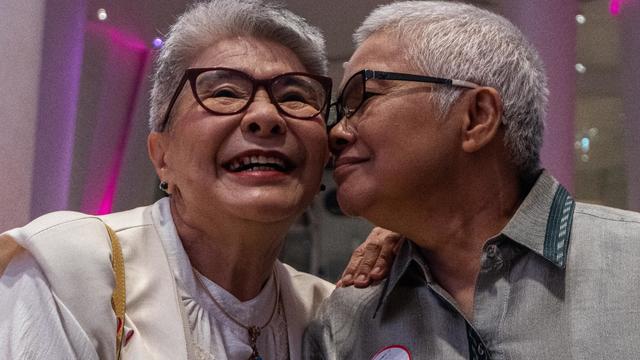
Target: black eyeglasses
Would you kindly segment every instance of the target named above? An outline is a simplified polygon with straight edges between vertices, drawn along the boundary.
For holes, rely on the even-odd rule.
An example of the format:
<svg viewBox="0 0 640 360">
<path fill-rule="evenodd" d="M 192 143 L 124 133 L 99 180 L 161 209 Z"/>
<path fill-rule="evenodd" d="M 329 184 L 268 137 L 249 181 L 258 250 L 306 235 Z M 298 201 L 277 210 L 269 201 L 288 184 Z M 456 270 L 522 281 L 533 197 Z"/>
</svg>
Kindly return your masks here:
<svg viewBox="0 0 640 360">
<path fill-rule="evenodd" d="M 188 80 L 191 86 L 192 93 L 199 105 L 209 112 L 216 115 L 231 115 L 240 113 L 246 110 L 253 101 L 258 88 L 265 87 L 271 101 L 280 112 L 288 116 L 298 119 L 311 119 L 321 114 L 328 120 L 332 81 L 327 77 L 299 72 L 293 72 L 281 74 L 269 79 L 256 79 L 241 71 L 228 68 L 216 67 L 214 68 L 192 68 L 186 70 L 170 102 L 159 130 L 161 132 L 165 130 L 170 120 L 171 111 L 183 87 Z"/>
<path fill-rule="evenodd" d="M 330 105 L 336 107 L 335 117 L 331 116 L 327 122 L 327 126 L 330 128 L 334 126 L 344 117 L 348 118 L 357 112 L 365 101 L 371 97 L 379 94 L 366 91 L 366 82 L 371 79 L 386 80 L 396 80 L 439 84 L 447 86 L 451 86 L 469 88 L 476 88 L 480 86 L 469 81 L 442 78 L 410 74 L 403 73 L 387 72 L 364 69 L 359 71 L 349 78 L 335 103 Z"/>
</svg>

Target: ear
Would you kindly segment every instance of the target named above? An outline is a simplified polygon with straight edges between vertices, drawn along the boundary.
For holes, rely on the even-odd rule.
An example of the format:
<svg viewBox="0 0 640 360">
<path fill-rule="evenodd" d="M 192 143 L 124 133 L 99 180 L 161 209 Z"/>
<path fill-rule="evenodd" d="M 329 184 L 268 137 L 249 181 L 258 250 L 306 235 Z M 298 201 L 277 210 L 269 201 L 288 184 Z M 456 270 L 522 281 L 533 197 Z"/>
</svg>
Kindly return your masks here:
<svg viewBox="0 0 640 360">
<path fill-rule="evenodd" d="M 501 124 L 502 112 L 502 104 L 500 95 L 496 89 L 489 87 L 482 87 L 468 91 L 468 101 L 465 102 L 467 115 L 464 118 L 462 131 L 463 135 L 462 147 L 465 152 L 474 152 L 479 150 L 492 141 L 495 137 Z"/>
<path fill-rule="evenodd" d="M 167 144 L 166 133 L 152 131 L 148 136 L 147 143 L 148 153 L 151 161 L 155 169 L 156 173 L 161 180 L 165 180 L 166 176 L 167 169 L 165 159 Z"/>
</svg>

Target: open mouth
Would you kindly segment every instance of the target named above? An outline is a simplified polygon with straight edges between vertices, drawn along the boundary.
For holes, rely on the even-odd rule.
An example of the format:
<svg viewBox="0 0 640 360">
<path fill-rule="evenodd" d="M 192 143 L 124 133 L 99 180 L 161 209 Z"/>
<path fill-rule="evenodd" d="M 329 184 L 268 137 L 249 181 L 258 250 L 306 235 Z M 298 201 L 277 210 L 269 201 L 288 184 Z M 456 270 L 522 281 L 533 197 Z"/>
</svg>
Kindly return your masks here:
<svg viewBox="0 0 640 360">
<path fill-rule="evenodd" d="M 294 168 L 294 167 L 289 160 L 278 157 L 272 156 L 252 155 L 254 156 L 244 156 L 235 158 L 222 166 L 229 171 L 238 173 L 241 172 L 264 171 L 275 171 L 285 173 L 291 172 Z"/>
</svg>

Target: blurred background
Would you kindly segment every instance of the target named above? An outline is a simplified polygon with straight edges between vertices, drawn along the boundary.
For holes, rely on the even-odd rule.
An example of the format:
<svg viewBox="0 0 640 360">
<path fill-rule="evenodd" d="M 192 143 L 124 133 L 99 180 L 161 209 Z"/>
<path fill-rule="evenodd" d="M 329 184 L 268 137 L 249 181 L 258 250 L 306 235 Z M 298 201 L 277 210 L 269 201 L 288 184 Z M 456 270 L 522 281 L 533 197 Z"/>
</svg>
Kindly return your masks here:
<svg viewBox="0 0 640 360">
<path fill-rule="evenodd" d="M 46 212 L 65 209 L 101 214 L 150 204 L 161 195 L 157 190 L 157 179 L 147 157 L 146 147 L 149 80 L 152 60 L 169 26 L 192 2 L 184 0 L 0 0 L 0 232 L 21 225 Z M 518 26 L 539 50 L 547 68 L 551 93 L 542 162 L 579 200 L 640 211 L 640 73 L 640 0 L 479 0 L 469 2 L 504 15 Z M 293 266 L 334 280 L 341 272 L 351 252 L 368 234 L 371 225 L 361 220 L 342 216 L 335 201 L 334 185 L 327 170 L 324 181 L 328 188 L 290 231 L 282 257 Z M 372 9 L 389 1 L 363 0 L 283 0 L 287 7 L 324 31 L 330 59 L 330 74 L 336 83 L 340 82 L 342 64 L 353 52 L 351 33 Z"/>
</svg>

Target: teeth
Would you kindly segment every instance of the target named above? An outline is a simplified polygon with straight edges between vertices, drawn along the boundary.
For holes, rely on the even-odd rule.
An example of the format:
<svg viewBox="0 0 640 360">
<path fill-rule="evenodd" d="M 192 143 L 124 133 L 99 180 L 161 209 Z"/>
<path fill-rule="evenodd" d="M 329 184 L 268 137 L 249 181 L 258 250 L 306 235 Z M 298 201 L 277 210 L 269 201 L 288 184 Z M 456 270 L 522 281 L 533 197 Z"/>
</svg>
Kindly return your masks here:
<svg viewBox="0 0 640 360">
<path fill-rule="evenodd" d="M 229 169 L 233 171 L 234 171 L 240 167 L 240 164 L 237 162 L 235 161 L 229 165 Z"/>
<path fill-rule="evenodd" d="M 244 166 L 252 164 L 252 165 L 273 164 L 280 166 L 284 168 L 286 166 L 284 161 L 282 159 L 275 157 L 270 157 L 259 155 L 261 156 L 247 156 L 240 158 L 236 159 L 232 162 L 228 166 L 230 170 L 234 171 Z M 254 166 L 252 170 L 271 170 L 274 168 L 267 166 Z"/>
</svg>

